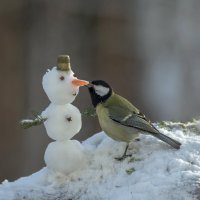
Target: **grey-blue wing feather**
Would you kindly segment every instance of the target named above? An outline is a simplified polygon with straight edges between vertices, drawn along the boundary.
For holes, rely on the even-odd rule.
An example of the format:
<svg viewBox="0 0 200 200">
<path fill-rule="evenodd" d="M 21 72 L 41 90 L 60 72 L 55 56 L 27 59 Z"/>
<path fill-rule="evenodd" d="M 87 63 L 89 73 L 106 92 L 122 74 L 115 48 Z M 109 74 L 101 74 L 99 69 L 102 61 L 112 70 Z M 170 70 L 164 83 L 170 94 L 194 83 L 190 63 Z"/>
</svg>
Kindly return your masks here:
<svg viewBox="0 0 200 200">
<path fill-rule="evenodd" d="M 161 133 L 148 121 L 144 115 L 140 113 L 136 114 L 134 113 L 129 116 L 122 118 L 122 116 L 119 117 L 110 115 L 110 118 L 114 121 L 128 127 L 132 127 L 142 131 L 147 132 L 161 140 L 167 143 L 173 147 L 173 148 L 178 149 L 179 149 L 181 145 L 182 144 L 177 141 Z"/>
<path fill-rule="evenodd" d="M 125 117 L 120 116 L 116 116 L 110 115 L 110 118 L 114 121 L 121 124 L 122 125 L 135 128 L 142 131 L 148 132 L 153 134 L 155 133 L 159 133 L 159 131 L 153 127 L 153 125 L 148 121 L 147 120 L 144 115 L 143 115 L 139 113 L 140 114 L 131 114 L 128 116 L 123 116 Z"/>
</svg>

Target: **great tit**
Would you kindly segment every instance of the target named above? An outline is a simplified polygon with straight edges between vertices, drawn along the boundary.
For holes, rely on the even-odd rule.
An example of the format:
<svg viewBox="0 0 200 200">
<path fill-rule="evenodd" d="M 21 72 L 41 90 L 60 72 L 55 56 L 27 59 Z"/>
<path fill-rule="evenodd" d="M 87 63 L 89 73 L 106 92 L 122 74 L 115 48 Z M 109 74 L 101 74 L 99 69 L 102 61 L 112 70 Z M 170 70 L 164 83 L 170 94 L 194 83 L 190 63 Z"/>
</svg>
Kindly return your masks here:
<svg viewBox="0 0 200 200">
<path fill-rule="evenodd" d="M 117 159 L 121 160 L 128 156 L 126 154 L 128 147 L 129 143 L 133 140 L 137 138 L 139 133 L 149 134 L 157 138 L 170 145 L 176 149 L 180 149 L 181 143 L 159 132 L 147 118 L 134 106 L 126 99 L 119 95 L 115 94 L 109 84 L 102 80 L 94 80 L 87 86 L 90 94 L 93 106 L 95 107 L 99 122 L 102 129 L 105 133 L 113 139 L 119 141 L 123 141 L 127 143 L 123 156 Z"/>
</svg>

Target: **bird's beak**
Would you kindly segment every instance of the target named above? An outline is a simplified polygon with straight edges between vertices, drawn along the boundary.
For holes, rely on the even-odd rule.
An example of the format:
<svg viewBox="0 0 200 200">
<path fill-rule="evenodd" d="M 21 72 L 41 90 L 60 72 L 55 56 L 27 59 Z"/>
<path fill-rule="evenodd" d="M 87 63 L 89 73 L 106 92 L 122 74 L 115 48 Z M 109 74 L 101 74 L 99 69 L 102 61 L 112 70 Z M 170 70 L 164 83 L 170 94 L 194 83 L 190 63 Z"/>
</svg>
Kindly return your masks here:
<svg viewBox="0 0 200 200">
<path fill-rule="evenodd" d="M 93 87 L 93 84 L 89 82 L 89 84 L 85 85 L 88 89 L 89 88 Z"/>
<path fill-rule="evenodd" d="M 73 85 L 78 87 L 83 86 L 85 86 L 89 84 L 89 82 L 84 80 L 77 79 L 73 79 L 72 82 Z"/>
</svg>

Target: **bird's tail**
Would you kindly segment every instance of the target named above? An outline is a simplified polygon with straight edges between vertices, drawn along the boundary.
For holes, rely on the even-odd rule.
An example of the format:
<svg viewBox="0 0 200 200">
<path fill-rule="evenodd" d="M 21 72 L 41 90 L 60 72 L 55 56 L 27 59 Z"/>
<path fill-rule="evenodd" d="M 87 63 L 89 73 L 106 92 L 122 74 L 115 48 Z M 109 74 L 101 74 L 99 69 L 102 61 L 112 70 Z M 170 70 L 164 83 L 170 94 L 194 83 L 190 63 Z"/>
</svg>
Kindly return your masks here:
<svg viewBox="0 0 200 200">
<path fill-rule="evenodd" d="M 170 145 L 171 146 L 176 149 L 180 149 L 181 143 L 180 143 L 177 141 L 159 132 L 158 133 L 154 133 L 153 136 L 154 136 L 166 143 Z"/>
</svg>

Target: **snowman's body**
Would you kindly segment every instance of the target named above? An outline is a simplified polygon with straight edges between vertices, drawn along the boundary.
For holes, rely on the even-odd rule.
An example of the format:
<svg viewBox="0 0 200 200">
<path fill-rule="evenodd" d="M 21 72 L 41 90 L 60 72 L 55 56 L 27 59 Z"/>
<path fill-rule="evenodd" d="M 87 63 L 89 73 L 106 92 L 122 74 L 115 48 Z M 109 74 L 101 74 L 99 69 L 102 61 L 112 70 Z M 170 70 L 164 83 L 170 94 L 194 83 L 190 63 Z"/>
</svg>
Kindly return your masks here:
<svg viewBox="0 0 200 200">
<path fill-rule="evenodd" d="M 81 118 L 81 114 L 77 107 L 76 107 L 71 104 L 58 105 L 51 103 L 46 109 L 46 110 L 42 112 L 42 117 L 47 118 L 47 119 L 44 123 L 48 136 L 54 140 L 61 141 L 70 139 L 80 131 L 82 124 Z"/>
<path fill-rule="evenodd" d="M 44 124 L 49 137 L 56 141 L 49 144 L 46 150 L 45 155 L 45 162 L 47 166 L 50 170 L 59 172 L 65 174 L 70 173 L 82 167 L 85 160 L 83 150 L 79 141 L 69 140 L 80 131 L 82 124 L 81 118 L 81 114 L 77 107 L 73 106 L 72 103 L 76 97 L 79 91 L 79 86 L 73 85 L 73 80 L 78 80 L 71 69 L 64 71 L 60 70 L 56 67 L 51 68 L 53 69 L 47 71 L 43 78 L 42 84 L 45 91 L 51 102 L 51 103 L 42 113 L 42 117 L 46 119 Z"/>
</svg>

